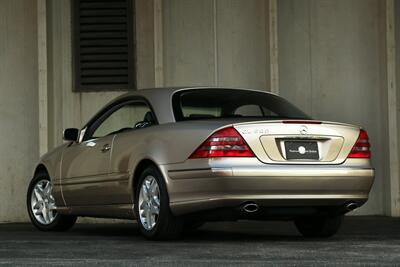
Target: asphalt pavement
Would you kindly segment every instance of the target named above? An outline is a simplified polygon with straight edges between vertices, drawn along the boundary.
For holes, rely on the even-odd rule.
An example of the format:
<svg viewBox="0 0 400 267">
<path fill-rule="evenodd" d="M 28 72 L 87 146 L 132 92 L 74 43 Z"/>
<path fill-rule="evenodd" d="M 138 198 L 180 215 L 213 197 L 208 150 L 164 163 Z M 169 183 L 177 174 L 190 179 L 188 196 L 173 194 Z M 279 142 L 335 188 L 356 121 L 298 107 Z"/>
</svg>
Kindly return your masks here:
<svg viewBox="0 0 400 267">
<path fill-rule="evenodd" d="M 196 231 L 185 235 L 181 240 L 160 242 L 148 241 L 141 236 L 135 223 L 89 224 L 78 224 L 68 232 L 57 233 L 39 232 L 29 224 L 0 224 L 0 266 L 29 266 L 33 265 L 48 266 L 182 266 L 273 266 L 277 265 L 304 266 L 400 266 L 400 219 L 384 217 L 355 217 L 346 217 L 343 227 L 337 235 L 328 239 L 306 239 L 300 236 L 291 222 L 230 222 L 208 223 Z"/>
</svg>

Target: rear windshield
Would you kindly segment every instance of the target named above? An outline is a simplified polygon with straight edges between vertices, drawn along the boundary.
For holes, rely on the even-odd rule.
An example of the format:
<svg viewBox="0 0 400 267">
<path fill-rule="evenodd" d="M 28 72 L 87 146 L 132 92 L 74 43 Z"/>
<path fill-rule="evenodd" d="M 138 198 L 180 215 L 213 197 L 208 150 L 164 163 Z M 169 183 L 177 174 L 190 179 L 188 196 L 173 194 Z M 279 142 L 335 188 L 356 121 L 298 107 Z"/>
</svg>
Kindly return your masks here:
<svg viewBox="0 0 400 267">
<path fill-rule="evenodd" d="M 172 97 L 174 113 L 176 121 L 224 118 L 257 118 L 269 120 L 292 119 L 311 119 L 306 114 L 284 99 L 275 95 L 261 92 L 235 89 L 190 89 L 176 92 Z"/>
</svg>

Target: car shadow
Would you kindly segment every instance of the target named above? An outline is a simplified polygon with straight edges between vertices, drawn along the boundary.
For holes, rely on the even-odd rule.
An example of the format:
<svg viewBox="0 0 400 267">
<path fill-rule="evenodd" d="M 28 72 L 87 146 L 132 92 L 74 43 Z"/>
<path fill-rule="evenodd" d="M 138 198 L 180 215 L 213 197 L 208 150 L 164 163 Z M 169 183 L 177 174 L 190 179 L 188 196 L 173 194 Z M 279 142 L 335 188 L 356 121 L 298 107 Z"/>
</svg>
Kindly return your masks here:
<svg viewBox="0 0 400 267">
<path fill-rule="evenodd" d="M 303 242 L 336 242 L 342 240 L 363 240 L 368 241 L 391 240 L 400 240 L 400 220 L 396 220 L 382 217 L 353 218 L 346 219 L 342 227 L 336 235 L 330 238 L 316 239 L 305 238 L 300 235 L 292 222 L 269 221 L 265 222 L 255 221 L 223 222 L 214 222 L 208 223 L 196 230 L 184 233 L 179 240 L 173 242 L 213 242 L 217 241 L 244 242 L 274 241 Z M 136 222 L 131 222 L 127 223 L 97 224 L 78 224 L 70 231 L 62 234 L 69 235 L 99 237 L 105 237 L 108 239 L 146 240 L 140 233 Z M 381 228 L 376 226 L 381 224 Z"/>
<path fill-rule="evenodd" d="M 314 241 L 321 239 L 305 239 L 299 234 L 291 223 L 287 222 L 225 222 L 220 222 L 216 223 L 208 223 L 198 229 L 183 233 L 181 237 L 173 242 L 214 242 L 218 241 L 241 242 L 279 241 L 297 242 Z M 69 231 L 63 234 L 100 238 L 126 240 L 146 240 L 141 234 L 136 223 L 126 223 L 122 224 L 79 224 Z M 329 240 L 337 240 L 341 237 L 335 237 Z M 324 239 L 325 243 L 328 239 Z"/>
<path fill-rule="evenodd" d="M 362 242 L 374 241 L 378 242 L 392 240 L 396 242 L 400 242 L 400 219 L 396 218 L 373 216 L 353 217 L 346 218 L 342 227 L 336 235 L 331 238 L 325 239 L 311 239 L 302 237 L 297 231 L 292 222 L 258 221 L 218 222 L 207 223 L 195 231 L 185 232 L 180 239 L 175 240 L 172 242 L 197 243 L 201 243 L 214 242 L 215 243 L 227 241 L 232 242 L 261 242 L 265 241 L 274 242 L 318 242 L 336 242 L 347 241 Z M 141 234 L 135 221 L 118 222 L 114 221 L 114 223 L 77 223 L 71 230 L 64 232 L 42 232 L 37 230 L 30 224 L 4 224 L 0 226 L 0 239 L 5 240 L 32 238 L 40 240 L 51 240 L 54 238 L 61 240 L 83 240 L 98 241 L 107 240 L 111 241 L 134 242 L 145 242 L 147 241 Z"/>
</svg>

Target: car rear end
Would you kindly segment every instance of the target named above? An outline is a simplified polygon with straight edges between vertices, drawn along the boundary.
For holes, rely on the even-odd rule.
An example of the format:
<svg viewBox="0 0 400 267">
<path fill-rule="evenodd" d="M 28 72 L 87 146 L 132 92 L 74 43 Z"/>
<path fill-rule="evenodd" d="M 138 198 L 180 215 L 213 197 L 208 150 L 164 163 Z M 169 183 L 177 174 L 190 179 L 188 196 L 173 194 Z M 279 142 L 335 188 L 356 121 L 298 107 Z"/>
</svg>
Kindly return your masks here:
<svg viewBox="0 0 400 267">
<path fill-rule="evenodd" d="M 217 129 L 213 129 L 208 136 L 199 141 L 184 161 L 160 166 L 167 180 L 171 211 L 176 215 L 200 214 L 211 219 L 238 219 L 242 218 L 259 219 L 277 218 L 282 219 L 293 219 L 301 216 L 331 214 L 343 214 L 364 204 L 367 200 L 374 178 L 374 172 L 370 162 L 370 145 L 366 131 L 353 125 L 312 120 L 303 114 L 290 116 L 275 107 L 270 110 L 277 117 L 253 118 L 233 118 L 233 122 L 220 125 Z M 258 103 L 253 97 L 248 100 L 236 100 L 245 103 Z M 199 124 L 206 119 L 220 119 L 203 117 L 198 120 Z M 199 115 L 191 117 L 198 119 Z M 200 109 L 204 114 L 204 108 Z M 233 106 L 237 109 L 242 107 Z"/>
</svg>

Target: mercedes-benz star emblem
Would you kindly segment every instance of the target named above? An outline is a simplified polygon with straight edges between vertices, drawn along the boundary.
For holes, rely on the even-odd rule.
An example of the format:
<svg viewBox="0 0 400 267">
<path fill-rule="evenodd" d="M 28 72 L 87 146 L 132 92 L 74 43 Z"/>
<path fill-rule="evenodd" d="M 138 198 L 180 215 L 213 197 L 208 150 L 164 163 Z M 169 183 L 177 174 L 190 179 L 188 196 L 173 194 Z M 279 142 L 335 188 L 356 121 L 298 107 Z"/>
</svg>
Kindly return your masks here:
<svg viewBox="0 0 400 267">
<path fill-rule="evenodd" d="M 300 134 L 304 135 L 307 134 L 308 130 L 308 128 L 304 125 L 302 125 L 299 129 Z"/>
</svg>

